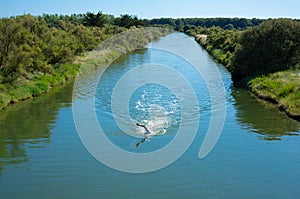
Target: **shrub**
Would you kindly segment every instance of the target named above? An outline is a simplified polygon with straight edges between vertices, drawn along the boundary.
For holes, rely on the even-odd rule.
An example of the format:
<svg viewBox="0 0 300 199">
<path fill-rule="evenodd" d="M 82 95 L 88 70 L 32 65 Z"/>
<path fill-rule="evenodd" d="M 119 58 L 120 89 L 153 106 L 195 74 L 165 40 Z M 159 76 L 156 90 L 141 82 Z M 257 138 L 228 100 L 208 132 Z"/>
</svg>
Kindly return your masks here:
<svg viewBox="0 0 300 199">
<path fill-rule="evenodd" d="M 7 104 L 9 104 L 11 97 L 6 93 L 0 93 L 0 109 L 1 109 L 7 106 Z"/>
<path fill-rule="evenodd" d="M 35 86 L 41 90 L 43 92 L 45 92 L 49 90 L 49 84 L 47 82 L 39 81 L 35 83 Z"/>
</svg>

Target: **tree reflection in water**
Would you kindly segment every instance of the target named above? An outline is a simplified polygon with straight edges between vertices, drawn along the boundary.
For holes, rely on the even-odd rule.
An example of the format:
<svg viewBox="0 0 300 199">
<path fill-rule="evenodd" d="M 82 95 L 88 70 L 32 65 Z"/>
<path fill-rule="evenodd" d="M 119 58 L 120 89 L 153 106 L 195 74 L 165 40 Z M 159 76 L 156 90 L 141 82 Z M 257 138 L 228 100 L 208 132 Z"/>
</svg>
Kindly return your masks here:
<svg viewBox="0 0 300 199">
<path fill-rule="evenodd" d="M 247 129 L 251 131 L 259 134 L 259 138 L 267 140 L 281 140 L 281 136 L 292 135 L 299 135 L 300 123 L 290 118 L 281 112 L 277 108 L 270 104 L 256 99 L 250 95 L 248 91 L 240 89 L 236 89 L 232 94 L 235 100 L 235 106 L 237 110 L 236 117 L 240 124 Z"/>
<path fill-rule="evenodd" d="M 51 142 L 51 130 L 55 121 L 60 108 L 71 107 L 73 82 L 70 83 L 54 89 L 43 95 L 6 108 L 5 110 L 0 110 L 0 175 L 4 165 L 12 164 L 18 164 L 29 160 L 25 149 L 28 147 L 36 148 L 43 147 L 43 143 L 47 143 Z"/>
</svg>

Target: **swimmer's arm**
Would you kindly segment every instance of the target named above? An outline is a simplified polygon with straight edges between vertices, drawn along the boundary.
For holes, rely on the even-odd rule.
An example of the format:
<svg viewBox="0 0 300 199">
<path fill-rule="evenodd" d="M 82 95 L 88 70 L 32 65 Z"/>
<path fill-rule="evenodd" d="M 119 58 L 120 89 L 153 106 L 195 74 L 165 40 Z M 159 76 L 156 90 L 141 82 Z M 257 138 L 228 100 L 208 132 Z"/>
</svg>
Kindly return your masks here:
<svg viewBox="0 0 300 199">
<path fill-rule="evenodd" d="M 144 125 L 142 125 L 138 123 L 136 123 L 136 125 L 144 128 L 145 130 L 145 131 L 150 133 L 150 130 Z"/>
<path fill-rule="evenodd" d="M 150 133 L 150 130 L 145 126 L 142 127 L 146 130 L 144 131 L 146 131 Z"/>
</svg>

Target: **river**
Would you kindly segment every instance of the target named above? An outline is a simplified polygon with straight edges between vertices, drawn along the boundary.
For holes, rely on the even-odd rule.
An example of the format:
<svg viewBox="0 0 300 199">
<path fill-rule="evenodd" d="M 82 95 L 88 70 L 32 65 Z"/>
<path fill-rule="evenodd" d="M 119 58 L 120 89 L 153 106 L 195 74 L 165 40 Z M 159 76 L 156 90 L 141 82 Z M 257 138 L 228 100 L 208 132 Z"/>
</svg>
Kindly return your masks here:
<svg viewBox="0 0 300 199">
<path fill-rule="evenodd" d="M 76 87 L 73 81 L 42 96 L 11 106 L 0 112 L 0 197 L 4 199 L 35 198 L 171 198 L 270 198 L 276 199 L 289 198 L 298 198 L 300 194 L 300 123 L 289 118 L 271 105 L 257 100 L 244 90 L 233 88 L 230 73 L 222 66 L 214 62 L 209 56 L 192 38 L 181 33 L 173 33 L 150 44 L 148 49 L 140 50 L 121 57 L 109 66 L 98 81 L 96 71 L 87 78 L 79 77 L 76 83 L 81 85 Z M 130 154 L 145 154 L 153 152 L 162 153 L 164 148 L 180 138 L 180 127 L 185 128 L 184 136 L 193 139 L 182 144 L 187 150 L 182 150 L 179 156 L 159 168 L 158 164 L 144 165 L 143 158 L 136 167 L 124 157 L 118 157 L 100 142 L 96 148 L 104 152 L 106 157 L 119 159 L 119 164 L 114 168 L 104 161 L 98 161 L 86 142 L 82 140 L 88 132 L 80 132 L 79 122 L 73 120 L 83 117 L 87 108 L 85 103 L 92 100 L 96 118 L 105 135 L 120 150 L 126 151 Z M 221 125 L 220 135 L 215 133 L 216 143 L 201 159 L 198 151 L 204 143 L 213 118 L 224 115 L 224 124 L 221 116 L 213 126 Z M 137 146 L 142 138 L 142 129 L 135 127 L 134 122 L 146 124 L 156 135 Z M 131 81 L 124 81 L 119 84 L 121 78 L 137 67 L 147 72 L 136 71 L 135 78 L 128 76 Z M 147 79 L 148 83 L 133 89 L 129 99 L 125 99 L 129 89 L 136 79 L 142 83 Z M 128 171 L 129 166 L 139 169 L 143 166 L 149 170 L 138 170 L 139 172 L 122 172 L 123 165 Z M 200 72 L 195 69 L 193 61 L 184 58 L 194 53 Z M 165 50 L 170 47 L 182 49 L 181 55 Z M 193 95 L 180 95 L 184 89 L 193 89 Z M 122 109 L 128 105 L 129 115 Z M 193 136 L 191 127 L 197 127 Z M 115 91 L 116 86 L 120 86 L 119 91 Z M 181 143 L 176 146 L 181 150 Z M 184 87 L 185 82 L 190 86 Z M 180 106 L 187 106 L 186 110 Z M 83 115 L 76 116 L 76 112 Z M 191 101 L 196 98 L 196 103 Z M 128 130 L 128 134 L 123 132 Z"/>
</svg>

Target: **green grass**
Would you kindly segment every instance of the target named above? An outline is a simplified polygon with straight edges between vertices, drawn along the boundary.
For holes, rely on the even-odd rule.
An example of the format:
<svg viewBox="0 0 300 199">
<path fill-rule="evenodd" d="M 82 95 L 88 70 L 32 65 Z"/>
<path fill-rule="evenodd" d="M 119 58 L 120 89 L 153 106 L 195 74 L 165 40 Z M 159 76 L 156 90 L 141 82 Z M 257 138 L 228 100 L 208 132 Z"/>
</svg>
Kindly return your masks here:
<svg viewBox="0 0 300 199">
<path fill-rule="evenodd" d="M 81 64 L 66 64 L 62 65 L 53 66 L 54 70 L 53 74 L 37 74 L 33 79 L 29 80 L 25 78 L 20 78 L 13 84 L 0 84 L 0 110 L 12 103 L 16 103 L 23 100 L 41 95 L 42 93 L 47 92 L 53 87 L 59 85 L 63 84 L 69 79 L 76 77 L 80 68 Z"/>
<path fill-rule="evenodd" d="M 12 103 L 16 103 L 20 100 L 22 100 L 30 98 L 33 96 L 33 92 L 37 92 L 38 91 L 34 91 L 34 89 L 29 86 L 23 85 L 25 86 L 14 87 L 10 87 L 8 93 L 10 97 L 10 102 Z"/>
<path fill-rule="evenodd" d="M 300 70 L 288 70 L 290 71 L 279 72 L 262 77 L 258 77 L 252 80 L 248 83 L 250 89 L 255 95 L 259 97 L 273 102 L 274 103 L 278 104 L 280 108 L 286 112 L 290 116 L 300 118 Z"/>
<path fill-rule="evenodd" d="M 10 98 L 11 99 L 9 94 L 5 93 L 0 93 L 0 107 L 2 107 L 2 108 L 7 106 L 10 102 Z"/>
</svg>

